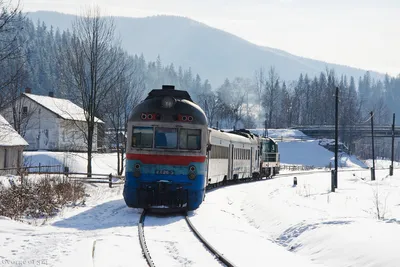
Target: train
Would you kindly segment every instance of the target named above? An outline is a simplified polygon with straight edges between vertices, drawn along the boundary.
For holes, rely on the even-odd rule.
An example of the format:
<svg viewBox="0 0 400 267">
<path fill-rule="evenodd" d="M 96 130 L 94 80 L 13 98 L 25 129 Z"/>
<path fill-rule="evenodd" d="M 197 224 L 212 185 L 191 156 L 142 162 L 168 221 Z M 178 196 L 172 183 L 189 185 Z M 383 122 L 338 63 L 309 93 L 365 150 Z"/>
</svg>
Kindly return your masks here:
<svg viewBox="0 0 400 267">
<path fill-rule="evenodd" d="M 192 99 L 188 91 L 178 90 L 172 85 L 163 85 L 161 89 L 153 89 L 144 100 L 133 109 L 127 124 L 126 164 L 123 196 L 127 207 L 169 211 L 187 211 L 196 210 L 204 200 L 206 189 L 237 182 L 267 178 L 271 177 L 279 173 L 280 161 L 277 142 L 271 138 L 259 136 L 245 129 L 226 131 L 210 128 L 204 111 Z"/>
</svg>

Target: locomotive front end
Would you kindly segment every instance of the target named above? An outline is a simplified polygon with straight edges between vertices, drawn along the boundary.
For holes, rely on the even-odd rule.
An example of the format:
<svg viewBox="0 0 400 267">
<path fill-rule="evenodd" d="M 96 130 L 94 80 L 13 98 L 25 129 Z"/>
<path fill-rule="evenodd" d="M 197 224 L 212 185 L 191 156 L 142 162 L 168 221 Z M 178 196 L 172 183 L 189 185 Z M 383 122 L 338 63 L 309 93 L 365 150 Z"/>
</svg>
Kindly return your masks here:
<svg viewBox="0 0 400 267">
<path fill-rule="evenodd" d="M 152 90 L 146 99 L 134 109 L 128 122 L 126 177 L 123 194 L 126 203 L 129 207 L 189 210 L 198 209 L 204 198 L 206 182 L 206 170 L 207 124 L 206 116 L 200 107 L 194 104 L 187 92 L 175 90 L 172 86 L 163 86 L 162 90 Z"/>
</svg>

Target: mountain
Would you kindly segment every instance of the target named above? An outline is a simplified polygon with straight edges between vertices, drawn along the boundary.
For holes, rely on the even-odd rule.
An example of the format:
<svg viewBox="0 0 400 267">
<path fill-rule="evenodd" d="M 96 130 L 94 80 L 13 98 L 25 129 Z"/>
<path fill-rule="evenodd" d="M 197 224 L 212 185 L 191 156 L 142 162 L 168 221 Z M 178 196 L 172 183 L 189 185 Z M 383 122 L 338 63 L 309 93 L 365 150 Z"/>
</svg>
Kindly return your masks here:
<svg viewBox="0 0 400 267">
<path fill-rule="evenodd" d="M 334 68 L 337 75 L 345 74 L 357 78 L 365 74 L 366 70 L 359 69 L 296 56 L 281 50 L 256 45 L 234 35 L 211 27 L 204 24 L 187 18 L 174 16 L 152 16 L 154 17 L 138 18 L 115 17 L 116 26 L 123 48 L 132 54 L 139 54 L 143 53 L 146 59 L 155 60 L 159 54 L 163 64 L 174 63 L 175 66 L 190 67 L 194 73 L 199 73 L 201 77 L 209 79 L 214 86 L 222 84 L 225 78 L 233 78 L 237 76 L 253 78 L 256 70 L 261 67 L 268 68 L 274 65 L 282 80 L 296 80 L 301 73 L 306 73 L 310 76 L 318 75 L 327 68 Z M 26 15 L 35 22 L 39 20 L 50 26 L 64 30 L 69 28 L 75 16 L 55 12 L 37 11 Z M 383 78 L 383 74 L 371 72 L 371 78 Z"/>
</svg>

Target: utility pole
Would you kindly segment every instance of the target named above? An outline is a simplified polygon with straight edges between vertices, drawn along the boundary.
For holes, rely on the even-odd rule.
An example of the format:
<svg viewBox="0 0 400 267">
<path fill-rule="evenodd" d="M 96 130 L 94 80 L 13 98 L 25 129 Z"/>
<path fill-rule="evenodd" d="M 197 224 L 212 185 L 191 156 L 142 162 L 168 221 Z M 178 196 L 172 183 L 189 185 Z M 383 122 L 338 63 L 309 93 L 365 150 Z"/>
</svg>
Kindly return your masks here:
<svg viewBox="0 0 400 267">
<path fill-rule="evenodd" d="M 335 188 L 339 187 L 338 186 L 338 119 L 339 121 L 338 112 L 339 92 L 339 88 L 337 87 L 336 86 L 335 101 L 335 178 Z"/>
<path fill-rule="evenodd" d="M 392 132 L 392 143 L 391 160 L 390 172 L 389 175 L 392 176 L 393 176 L 394 162 L 394 148 L 395 126 L 395 113 L 393 113 L 393 117 Z"/>
<path fill-rule="evenodd" d="M 372 159 L 373 167 L 371 169 L 371 180 L 374 181 L 375 179 L 375 161 L 374 144 L 374 137 L 373 122 L 373 118 L 374 114 L 372 110 L 370 113 L 371 119 L 371 127 L 372 143 Z"/>
</svg>

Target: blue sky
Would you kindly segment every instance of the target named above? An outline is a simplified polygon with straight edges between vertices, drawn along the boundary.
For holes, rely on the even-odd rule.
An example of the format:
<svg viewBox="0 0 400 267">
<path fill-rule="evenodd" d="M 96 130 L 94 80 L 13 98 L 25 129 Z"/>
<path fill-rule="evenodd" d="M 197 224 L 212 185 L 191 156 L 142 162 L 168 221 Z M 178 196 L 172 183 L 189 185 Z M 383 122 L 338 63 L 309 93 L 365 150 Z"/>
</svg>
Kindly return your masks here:
<svg viewBox="0 0 400 267">
<path fill-rule="evenodd" d="M 374 70 L 395 75 L 400 74 L 400 0 L 395 0 L 327 0 L 188 0 L 88 0 L 21 0 L 25 11 L 48 10 L 58 11 L 66 13 L 77 14 L 87 5 L 98 4 L 107 15 L 115 15 L 137 17 L 165 14 L 185 16 L 237 35 L 256 44 L 281 49 L 300 56 L 367 69 Z"/>
</svg>

